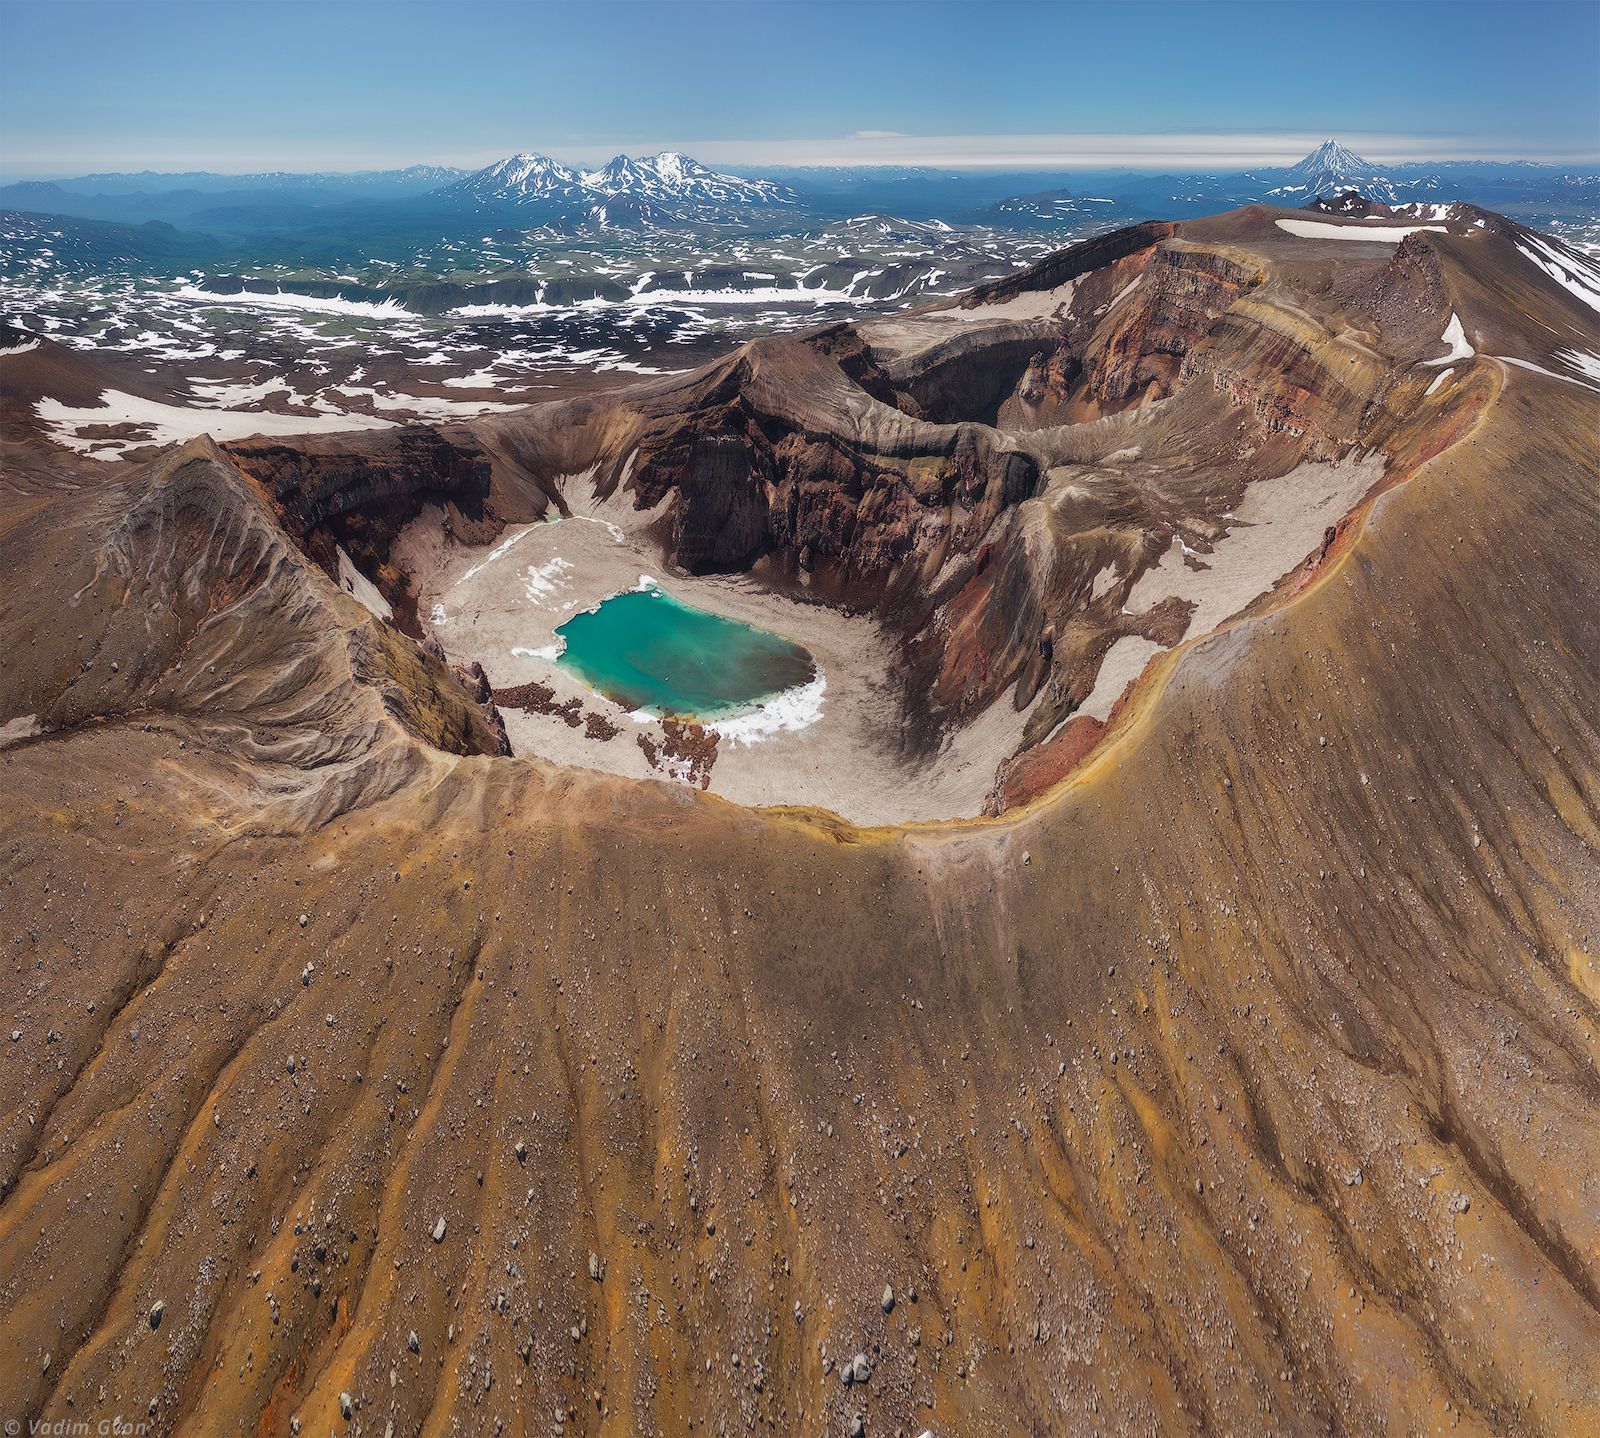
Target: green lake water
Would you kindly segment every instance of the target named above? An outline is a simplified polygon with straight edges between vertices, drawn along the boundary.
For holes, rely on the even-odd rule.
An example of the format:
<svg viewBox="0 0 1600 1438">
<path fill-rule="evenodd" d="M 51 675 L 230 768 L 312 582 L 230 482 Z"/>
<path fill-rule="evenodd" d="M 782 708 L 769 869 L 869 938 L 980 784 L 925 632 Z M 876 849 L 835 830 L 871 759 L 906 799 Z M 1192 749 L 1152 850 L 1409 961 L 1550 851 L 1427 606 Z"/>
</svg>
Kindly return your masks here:
<svg viewBox="0 0 1600 1438">
<path fill-rule="evenodd" d="M 632 710 L 647 709 L 660 715 L 706 720 L 733 716 L 750 710 L 772 696 L 808 683 L 816 673 L 809 651 L 779 635 L 684 604 L 659 589 L 647 588 L 611 596 L 594 610 L 574 616 L 556 630 L 566 645 L 558 661 L 598 692 Z"/>
</svg>

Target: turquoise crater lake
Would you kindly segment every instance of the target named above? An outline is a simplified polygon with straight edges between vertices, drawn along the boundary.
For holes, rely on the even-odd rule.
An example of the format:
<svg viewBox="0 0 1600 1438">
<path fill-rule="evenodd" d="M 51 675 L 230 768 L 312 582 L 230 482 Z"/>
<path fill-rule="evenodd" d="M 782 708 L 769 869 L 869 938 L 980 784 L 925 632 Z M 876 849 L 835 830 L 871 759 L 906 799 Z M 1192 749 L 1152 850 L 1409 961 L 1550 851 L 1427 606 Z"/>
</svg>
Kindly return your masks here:
<svg viewBox="0 0 1600 1438">
<path fill-rule="evenodd" d="M 806 649 L 774 633 L 689 606 L 653 586 L 610 596 L 595 609 L 577 615 L 556 629 L 565 646 L 558 660 L 591 688 L 631 710 L 646 710 L 663 717 L 715 720 L 748 713 L 775 696 L 806 685 L 817 676 L 814 661 Z"/>
</svg>

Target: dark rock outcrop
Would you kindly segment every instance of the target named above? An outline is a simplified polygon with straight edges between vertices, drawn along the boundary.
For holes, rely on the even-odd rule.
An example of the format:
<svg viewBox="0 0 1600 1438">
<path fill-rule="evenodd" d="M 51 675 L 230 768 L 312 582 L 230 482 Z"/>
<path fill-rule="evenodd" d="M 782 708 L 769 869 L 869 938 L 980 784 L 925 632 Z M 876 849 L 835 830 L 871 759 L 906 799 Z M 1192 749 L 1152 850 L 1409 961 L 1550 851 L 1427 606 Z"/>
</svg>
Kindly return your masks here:
<svg viewBox="0 0 1600 1438">
<path fill-rule="evenodd" d="M 489 454 L 464 433 L 447 434 L 427 425 L 392 431 L 279 442 L 241 440 L 225 447 L 239 467 L 263 485 L 282 515 L 286 527 L 331 576 L 337 573 L 336 549 L 341 545 L 389 602 L 402 629 L 419 637 L 414 598 L 390 560 L 390 547 L 400 531 L 430 503 L 445 509 L 453 533 L 468 543 L 490 537 L 498 527 L 486 511 L 493 468 Z"/>
</svg>

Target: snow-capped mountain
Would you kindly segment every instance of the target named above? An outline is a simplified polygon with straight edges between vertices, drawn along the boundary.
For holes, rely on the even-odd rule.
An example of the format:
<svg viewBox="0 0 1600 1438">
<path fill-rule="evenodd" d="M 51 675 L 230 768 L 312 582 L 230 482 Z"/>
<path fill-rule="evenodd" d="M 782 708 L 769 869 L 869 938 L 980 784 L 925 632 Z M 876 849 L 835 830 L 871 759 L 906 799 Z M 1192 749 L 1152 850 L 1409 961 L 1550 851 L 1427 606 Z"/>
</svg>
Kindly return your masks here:
<svg viewBox="0 0 1600 1438">
<path fill-rule="evenodd" d="M 442 194 L 489 204 L 514 204 L 532 201 L 565 200 L 584 200 L 590 198 L 590 190 L 579 173 L 548 157 L 534 153 L 519 153 L 471 173 L 444 188 Z"/>
<path fill-rule="evenodd" d="M 590 220 L 602 225 L 635 225 L 715 218 L 729 211 L 799 205 L 799 196 L 780 184 L 719 173 L 685 155 L 669 151 L 645 158 L 619 155 L 600 168 L 580 172 L 539 154 L 517 154 L 469 175 L 440 191 L 441 195 L 471 202 L 481 208 L 518 208 L 537 205 L 572 220 Z"/>
<path fill-rule="evenodd" d="M 717 172 L 690 157 L 677 152 L 666 151 L 651 157 L 634 159 L 620 154 L 599 170 L 583 173 L 584 183 L 608 196 L 627 193 L 662 204 L 690 199 L 720 204 L 759 206 L 795 204 L 799 198 L 791 190 L 769 181 L 752 180 Z"/>
<path fill-rule="evenodd" d="M 1398 197 L 1393 182 L 1372 163 L 1357 155 L 1333 139 L 1329 139 L 1301 161 L 1286 171 L 1282 184 L 1267 193 L 1281 202 L 1339 194 L 1354 189 L 1367 198 L 1393 203 Z"/>
</svg>

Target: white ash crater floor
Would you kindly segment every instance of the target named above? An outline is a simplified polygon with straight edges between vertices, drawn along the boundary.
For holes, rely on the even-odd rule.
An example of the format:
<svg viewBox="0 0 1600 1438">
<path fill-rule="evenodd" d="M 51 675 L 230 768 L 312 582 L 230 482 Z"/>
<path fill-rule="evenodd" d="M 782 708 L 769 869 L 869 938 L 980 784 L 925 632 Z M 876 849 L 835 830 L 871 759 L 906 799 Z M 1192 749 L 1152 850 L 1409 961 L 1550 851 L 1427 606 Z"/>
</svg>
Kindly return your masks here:
<svg viewBox="0 0 1600 1438">
<path fill-rule="evenodd" d="M 392 555 L 417 588 L 419 616 L 456 664 L 481 663 L 496 691 L 534 682 L 551 687 L 557 705 L 577 697 L 586 711 L 602 713 L 620 730 L 612 739 L 596 739 L 557 715 L 501 708 L 515 753 L 640 778 L 664 777 L 646 758 L 638 736 L 660 745 L 663 728 L 596 693 L 556 660 L 560 645 L 556 630 L 575 614 L 649 579 L 686 604 L 774 632 L 807 648 L 822 680 L 804 694 L 792 690 L 750 721 L 723 721 L 709 791 L 746 805 L 819 805 L 857 823 L 884 824 L 980 813 L 1000 762 L 1019 743 L 1026 715 L 1015 712 L 1005 695 L 924 764 L 907 762 L 897 740 L 903 723 L 898 689 L 892 677 L 894 644 L 873 619 L 777 594 L 744 576 L 695 577 L 666 570 L 641 532 L 653 516 L 614 502 L 583 505 L 579 476 L 563 486 L 573 517 L 516 527 L 489 546 L 461 546 L 446 537 L 441 512 L 429 509 L 401 534 Z"/>
</svg>

